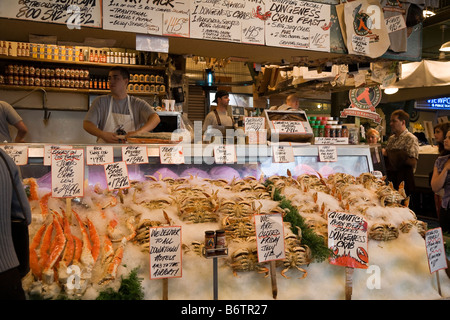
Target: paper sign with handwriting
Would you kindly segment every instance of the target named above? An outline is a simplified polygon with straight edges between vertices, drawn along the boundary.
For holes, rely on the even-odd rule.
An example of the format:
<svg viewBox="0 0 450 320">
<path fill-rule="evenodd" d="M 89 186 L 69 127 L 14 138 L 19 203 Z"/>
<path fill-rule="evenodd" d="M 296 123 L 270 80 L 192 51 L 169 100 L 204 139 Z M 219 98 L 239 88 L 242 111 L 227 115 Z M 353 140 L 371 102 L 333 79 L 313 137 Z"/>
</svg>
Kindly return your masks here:
<svg viewBox="0 0 450 320">
<path fill-rule="evenodd" d="M 149 242 L 150 246 L 149 250 L 150 256 L 150 279 L 175 278 L 182 277 L 182 265 L 181 242 L 181 226 L 171 226 L 169 227 L 156 227 L 150 228 L 150 237 Z"/>
<path fill-rule="evenodd" d="M 86 146 L 86 161 L 87 165 L 103 165 L 105 164 L 114 162 L 113 146 Z"/>
<path fill-rule="evenodd" d="M 257 242 L 258 262 L 263 262 L 281 260 L 285 258 L 284 235 L 284 229 L 283 220 L 281 214 L 263 214 L 263 215 L 254 215 Z"/>
<path fill-rule="evenodd" d="M 434 273 L 436 271 L 447 268 L 446 252 L 445 251 L 442 230 L 440 227 L 434 229 L 428 230 L 425 235 L 425 239 L 427 254 L 430 273 Z"/>
<path fill-rule="evenodd" d="M 179 145 L 174 145 L 176 146 L 160 146 L 160 160 L 161 164 L 184 164 L 185 162 L 183 150 L 183 146 Z"/>
<path fill-rule="evenodd" d="M 44 166 L 50 166 L 51 164 L 51 153 L 54 151 L 52 150 L 62 149 L 66 150 L 68 149 L 72 149 L 72 146 L 68 145 L 44 145 Z"/>
<path fill-rule="evenodd" d="M 305 133 L 306 131 L 301 121 L 296 121 L 276 120 L 272 121 L 272 122 L 274 129 L 275 132 L 282 133 Z"/>
<path fill-rule="evenodd" d="M 140 146 L 130 145 L 128 146 L 122 147 L 122 160 L 126 162 L 128 164 L 141 164 L 148 163 L 148 158 L 147 147 L 145 146 Z"/>
<path fill-rule="evenodd" d="M 264 129 L 265 129 L 265 118 L 263 117 L 244 117 L 244 132 L 254 131 L 258 131 Z"/>
<path fill-rule="evenodd" d="M 273 157 L 273 163 L 290 163 L 295 161 L 292 146 L 277 145 L 273 145 L 272 147 Z"/>
<path fill-rule="evenodd" d="M 237 159 L 236 156 L 236 152 L 235 145 L 214 145 L 214 153 L 215 163 L 218 164 L 231 163 L 235 163 Z"/>
<path fill-rule="evenodd" d="M 16 165 L 26 165 L 28 162 L 28 148 L 27 146 L 11 145 L 2 145 L 1 148 L 12 158 Z"/>
<path fill-rule="evenodd" d="M 318 148 L 319 158 L 320 162 L 336 162 L 337 160 L 337 150 L 335 146 L 327 145 L 320 145 L 322 146 L 318 146 Z"/>
<path fill-rule="evenodd" d="M 328 212 L 328 246 L 332 252 L 329 260 L 330 264 L 338 265 L 347 267 L 356 268 L 367 269 L 369 265 L 369 261 L 367 245 L 368 241 L 367 230 L 367 223 L 362 217 L 355 215 L 342 212 L 333 212 Z"/>
<path fill-rule="evenodd" d="M 70 149 L 66 150 L 60 149 L 54 149 L 50 158 L 52 159 L 51 166 L 51 173 L 52 197 L 58 198 L 81 197 L 84 195 L 84 149 Z"/>
<path fill-rule="evenodd" d="M 122 162 L 117 162 L 106 164 L 104 166 L 108 190 L 113 191 L 111 190 L 129 188 L 130 184 L 128 174 L 127 166 L 125 162 L 121 161 Z"/>
</svg>

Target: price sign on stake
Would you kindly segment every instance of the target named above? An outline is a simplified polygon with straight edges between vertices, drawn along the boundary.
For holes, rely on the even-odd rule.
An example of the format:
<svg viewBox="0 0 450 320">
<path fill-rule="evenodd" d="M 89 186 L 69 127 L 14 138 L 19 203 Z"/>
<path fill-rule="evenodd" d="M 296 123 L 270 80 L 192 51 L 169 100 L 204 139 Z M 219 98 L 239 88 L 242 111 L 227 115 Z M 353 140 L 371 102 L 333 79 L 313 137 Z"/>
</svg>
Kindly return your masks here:
<svg viewBox="0 0 450 320">
<path fill-rule="evenodd" d="M 427 231 L 425 235 L 425 240 L 427 252 L 428 261 L 431 274 L 437 271 L 442 269 L 446 269 L 447 267 L 446 255 L 444 245 L 442 230 L 441 228 L 436 228 Z"/>
<path fill-rule="evenodd" d="M 122 189 L 131 187 L 130 186 L 126 162 L 122 161 L 121 162 L 117 162 L 104 165 L 105 172 L 107 183 L 108 190 Z"/>
<path fill-rule="evenodd" d="M 285 258 L 284 237 L 284 231 L 283 222 L 281 214 L 267 214 L 263 215 L 255 215 L 255 227 L 257 239 L 258 262 L 263 262 L 281 260 Z"/>
<path fill-rule="evenodd" d="M 103 165 L 105 164 L 114 162 L 113 147 L 111 146 L 86 146 L 86 159 L 87 165 Z"/>
<path fill-rule="evenodd" d="M 169 227 L 158 227 L 150 228 L 150 241 L 149 239 L 150 247 L 150 279 L 154 279 L 177 278 L 182 277 L 182 265 L 181 242 L 181 226 L 171 226 Z"/>
<path fill-rule="evenodd" d="M 59 198 L 82 197 L 84 193 L 83 183 L 84 181 L 84 149 L 72 149 L 68 150 L 58 149 L 54 149 L 51 155 L 52 197 Z"/>
</svg>

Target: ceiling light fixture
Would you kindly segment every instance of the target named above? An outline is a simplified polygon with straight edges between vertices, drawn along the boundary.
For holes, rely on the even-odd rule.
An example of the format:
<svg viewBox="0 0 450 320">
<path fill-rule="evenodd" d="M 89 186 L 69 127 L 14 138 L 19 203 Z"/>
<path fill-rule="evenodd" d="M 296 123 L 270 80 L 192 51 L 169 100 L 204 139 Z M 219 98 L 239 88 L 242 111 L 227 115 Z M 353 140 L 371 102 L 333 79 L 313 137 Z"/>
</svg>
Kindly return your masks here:
<svg viewBox="0 0 450 320">
<path fill-rule="evenodd" d="M 424 10 L 423 11 L 423 17 L 426 18 L 430 17 L 435 15 L 436 14 L 432 11 L 426 9 Z"/>
<path fill-rule="evenodd" d="M 439 51 L 444 52 L 450 52 L 450 41 L 444 43 L 444 39 L 445 39 L 444 35 L 446 27 L 444 24 L 440 26 L 440 28 L 442 31 L 442 43 L 443 43 L 440 48 Z"/>
<path fill-rule="evenodd" d="M 388 87 L 390 88 L 385 88 L 384 91 L 385 94 L 389 95 L 397 93 L 399 89 L 394 87 Z"/>
</svg>

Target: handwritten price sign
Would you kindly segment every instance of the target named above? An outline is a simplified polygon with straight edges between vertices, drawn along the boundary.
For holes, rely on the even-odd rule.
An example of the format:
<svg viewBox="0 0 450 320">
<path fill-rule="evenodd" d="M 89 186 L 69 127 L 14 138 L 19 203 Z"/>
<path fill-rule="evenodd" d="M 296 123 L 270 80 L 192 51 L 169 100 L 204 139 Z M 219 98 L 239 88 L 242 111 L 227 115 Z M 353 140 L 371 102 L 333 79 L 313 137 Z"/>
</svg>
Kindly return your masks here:
<svg viewBox="0 0 450 320">
<path fill-rule="evenodd" d="M 442 230 L 441 228 L 436 228 L 427 231 L 425 235 L 425 240 L 426 244 L 427 254 L 430 271 L 430 273 L 434 273 L 434 272 L 442 269 L 446 269 L 447 267 L 446 255 L 444 245 Z"/>
<path fill-rule="evenodd" d="M 160 146 L 160 162 L 163 164 L 184 164 L 185 160 L 184 159 L 183 147 L 181 145 L 177 145 L 175 146 Z"/>
<path fill-rule="evenodd" d="M 291 121 L 281 120 L 272 121 L 272 122 L 275 132 L 284 133 L 306 133 L 306 131 L 301 121 Z"/>
<path fill-rule="evenodd" d="M 103 165 L 105 164 L 114 162 L 113 147 L 111 146 L 86 146 L 86 159 L 87 165 Z"/>
<path fill-rule="evenodd" d="M 16 165 L 26 165 L 28 162 L 28 147 L 26 146 L 6 145 L 2 145 L 4 146 L 0 146 L 5 152 L 6 153 L 12 158 Z"/>
<path fill-rule="evenodd" d="M 126 162 L 128 164 L 139 164 L 148 163 L 148 158 L 147 147 L 145 146 L 135 146 L 132 145 L 128 146 L 122 147 L 122 160 Z"/>
<path fill-rule="evenodd" d="M 284 233 L 283 222 L 281 214 L 268 214 L 264 215 L 255 215 L 255 227 L 257 239 L 258 261 L 262 262 L 280 260 L 285 258 L 284 237 Z"/>
<path fill-rule="evenodd" d="M 84 177 L 84 150 L 80 149 L 72 149 L 68 150 L 56 149 L 52 151 L 51 160 L 52 191 L 52 197 L 59 198 L 82 197 L 84 193 L 83 187 Z"/>
<path fill-rule="evenodd" d="M 128 176 L 127 166 L 125 162 L 121 161 L 122 162 L 117 162 L 104 165 L 105 172 L 106 176 L 108 190 L 122 189 L 131 187 Z"/>
</svg>

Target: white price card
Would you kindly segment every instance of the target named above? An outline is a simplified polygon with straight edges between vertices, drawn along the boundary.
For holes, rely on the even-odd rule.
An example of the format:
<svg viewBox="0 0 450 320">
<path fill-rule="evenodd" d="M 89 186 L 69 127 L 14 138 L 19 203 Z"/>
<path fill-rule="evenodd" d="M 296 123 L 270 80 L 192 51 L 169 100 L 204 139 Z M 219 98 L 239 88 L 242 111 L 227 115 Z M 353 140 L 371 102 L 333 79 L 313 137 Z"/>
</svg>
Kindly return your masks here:
<svg viewBox="0 0 450 320">
<path fill-rule="evenodd" d="M 2 145 L 0 147 L 4 150 L 6 154 L 12 158 L 16 165 L 26 165 L 28 162 L 28 146 L 16 145 Z"/>
<path fill-rule="evenodd" d="M 51 173 L 52 197 L 59 198 L 82 197 L 84 194 L 84 149 L 56 149 L 52 151 L 51 158 Z"/>
<path fill-rule="evenodd" d="M 175 278 L 182 277 L 182 264 L 181 241 L 181 226 L 170 226 L 168 227 L 156 227 L 150 228 L 149 240 L 150 266 L 150 279 Z"/>
<path fill-rule="evenodd" d="M 234 163 L 237 161 L 235 145 L 214 145 L 214 153 L 215 163 L 217 164 Z"/>
<path fill-rule="evenodd" d="M 66 150 L 68 149 L 72 149 L 72 146 L 68 145 L 44 145 L 44 166 L 50 166 L 51 164 L 51 153 L 54 151 L 52 150 L 62 149 Z"/>
<path fill-rule="evenodd" d="M 302 122 L 300 121 L 295 121 L 277 120 L 273 120 L 272 122 L 274 129 L 275 132 L 282 133 L 306 133 L 306 131 Z"/>
<path fill-rule="evenodd" d="M 143 164 L 148 163 L 148 157 L 147 148 L 148 147 L 144 146 L 128 145 L 130 146 L 126 146 L 122 147 L 122 161 L 124 161 L 128 164 Z"/>
<path fill-rule="evenodd" d="M 160 146 L 159 150 L 160 154 L 160 160 L 161 164 L 184 164 L 185 162 L 183 148 L 183 146 L 179 145 L 168 145 L 166 146 Z"/>
<path fill-rule="evenodd" d="M 319 161 L 322 162 L 336 162 L 337 160 L 337 150 L 335 146 L 327 145 L 320 145 L 319 147 L 318 145 Z"/>
<path fill-rule="evenodd" d="M 425 235 L 425 239 L 427 254 L 430 273 L 434 273 L 436 271 L 447 268 L 446 252 L 445 251 L 442 230 L 440 227 L 428 230 Z"/>
<path fill-rule="evenodd" d="M 259 131 L 263 129 L 265 129 L 265 118 L 263 117 L 244 117 L 244 132 L 248 133 L 250 131 Z"/>
<path fill-rule="evenodd" d="M 87 165 L 103 165 L 105 164 L 114 162 L 113 146 L 86 146 L 86 161 Z"/>
<path fill-rule="evenodd" d="M 294 159 L 293 150 L 292 146 L 278 145 L 273 145 L 272 147 L 273 159 L 272 163 L 290 163 L 295 161 Z"/>
<path fill-rule="evenodd" d="M 129 178 L 128 173 L 126 162 L 122 161 L 121 162 L 117 162 L 106 164 L 104 166 L 108 190 L 113 191 L 111 190 L 129 188 L 130 186 Z"/>
<path fill-rule="evenodd" d="M 263 215 L 254 215 L 255 223 L 256 237 L 257 241 L 258 261 L 259 263 L 270 261 L 281 260 L 285 258 L 284 235 L 284 228 L 282 214 L 263 214 Z"/>
</svg>

